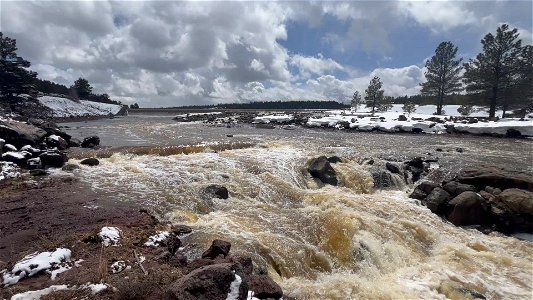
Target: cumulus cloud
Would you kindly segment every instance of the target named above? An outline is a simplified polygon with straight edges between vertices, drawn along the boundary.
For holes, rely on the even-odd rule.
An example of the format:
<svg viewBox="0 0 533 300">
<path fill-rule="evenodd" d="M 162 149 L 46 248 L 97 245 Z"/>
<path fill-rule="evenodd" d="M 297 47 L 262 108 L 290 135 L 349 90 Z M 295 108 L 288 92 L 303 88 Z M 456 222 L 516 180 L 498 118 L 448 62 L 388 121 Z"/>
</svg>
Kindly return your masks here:
<svg viewBox="0 0 533 300">
<path fill-rule="evenodd" d="M 414 20 L 418 26 L 431 29 L 435 32 L 476 25 L 476 20 L 483 20 L 483 25 L 506 21 L 499 3 L 488 8 L 483 4 L 457 1 L 449 2 L 420 2 L 388 1 L 376 3 L 371 1 L 345 2 L 273 2 L 95 1 L 5 1 L 2 4 L 0 28 L 6 35 L 17 39 L 20 54 L 31 61 L 40 77 L 68 85 L 80 76 L 89 79 L 97 92 L 104 92 L 127 103 L 136 102 L 146 106 L 171 106 L 241 101 L 298 100 L 348 100 L 355 90 L 363 92 L 372 76 L 380 76 L 388 95 L 411 95 L 419 92 L 419 83 L 424 80 L 423 69 L 415 64 L 423 64 L 423 60 L 410 62 L 411 66 L 388 68 L 358 67 L 357 60 L 347 62 L 320 54 L 304 52 L 306 45 L 290 45 L 289 26 L 294 23 L 320 32 L 324 47 L 346 54 L 357 52 L 375 59 L 380 66 L 389 64 L 394 48 L 390 41 L 392 35 L 410 20 Z M 523 14 L 524 9 L 515 5 L 509 15 Z M 530 29 L 521 29 L 523 33 L 531 35 Z"/>
</svg>

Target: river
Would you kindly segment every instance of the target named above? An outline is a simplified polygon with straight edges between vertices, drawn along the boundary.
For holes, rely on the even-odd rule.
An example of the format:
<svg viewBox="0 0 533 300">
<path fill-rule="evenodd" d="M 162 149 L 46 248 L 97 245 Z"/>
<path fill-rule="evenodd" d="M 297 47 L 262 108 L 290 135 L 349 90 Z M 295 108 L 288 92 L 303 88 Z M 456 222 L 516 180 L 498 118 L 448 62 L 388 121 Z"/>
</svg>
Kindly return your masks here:
<svg viewBox="0 0 533 300">
<path fill-rule="evenodd" d="M 400 161 L 417 156 L 437 157 L 441 176 L 447 176 L 466 166 L 485 164 L 533 173 L 531 140 L 460 136 L 367 133 L 300 128 L 292 130 L 277 129 L 259 129 L 247 124 L 234 125 L 230 128 L 210 126 L 200 123 L 176 123 L 167 115 L 139 115 L 120 118 L 63 124 L 65 131 L 76 137 L 97 134 L 106 151 L 79 151 L 72 154 L 76 159 L 94 154 L 102 158 L 98 167 L 84 167 L 78 176 L 97 191 L 107 194 L 117 201 L 136 203 L 147 207 L 163 220 L 192 226 L 197 230 L 183 239 L 184 244 L 199 244 L 186 250 L 189 257 L 197 257 L 216 237 L 232 243 L 232 252 L 250 255 L 257 265 L 268 269 L 270 276 L 281 285 L 287 295 L 300 299 L 466 299 L 473 296 L 466 291 L 479 292 L 489 299 L 531 299 L 533 291 L 533 243 L 497 234 L 483 234 L 474 229 L 460 228 L 445 221 L 408 197 L 409 186 L 402 186 L 395 190 L 375 190 L 368 166 L 363 162 L 373 159 L 377 162 L 388 160 Z M 321 186 L 307 174 L 305 167 L 309 159 L 319 155 L 338 155 L 345 161 L 332 165 L 340 178 L 340 186 Z M 200 193 L 207 184 L 225 185 L 231 194 L 229 200 L 207 199 Z"/>
</svg>

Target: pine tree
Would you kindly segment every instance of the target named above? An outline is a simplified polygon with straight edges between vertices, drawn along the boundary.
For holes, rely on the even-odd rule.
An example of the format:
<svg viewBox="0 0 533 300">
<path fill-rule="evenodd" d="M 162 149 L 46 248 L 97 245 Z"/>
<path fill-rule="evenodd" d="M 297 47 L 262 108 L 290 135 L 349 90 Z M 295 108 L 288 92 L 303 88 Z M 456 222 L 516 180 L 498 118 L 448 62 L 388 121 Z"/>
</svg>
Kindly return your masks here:
<svg viewBox="0 0 533 300">
<path fill-rule="evenodd" d="M 490 96 L 490 102 L 489 117 L 494 118 L 498 103 L 502 104 L 506 106 L 505 94 L 510 95 L 516 88 L 515 83 L 519 76 L 521 67 L 521 55 L 523 51 L 517 28 L 510 30 L 508 24 L 504 24 L 497 28 L 496 36 L 489 32 L 481 41 L 483 48 L 483 52 L 478 54 L 475 59 L 471 59 L 465 66 L 464 80 L 467 85 L 467 91 L 471 93 L 476 93 L 483 92 Z"/>
<path fill-rule="evenodd" d="M 89 83 L 86 79 L 80 77 L 80 78 L 75 81 L 73 87 L 72 85 L 71 89 L 74 90 L 78 98 L 83 99 L 88 99 L 92 92 L 92 88 Z"/>
<path fill-rule="evenodd" d="M 33 82 L 36 77 L 37 73 L 27 70 L 30 66 L 30 62 L 25 60 L 16 54 L 17 49 L 16 40 L 5 36 L 0 31 L 0 101 L 13 101 L 18 94 L 30 94 L 34 92 Z"/>
<path fill-rule="evenodd" d="M 380 111 L 384 109 L 382 107 L 384 103 L 384 91 L 380 88 L 382 88 L 382 83 L 379 77 L 375 76 L 370 82 L 368 87 L 365 91 L 365 98 L 367 107 L 371 107 L 373 116 L 376 110 Z"/>
<path fill-rule="evenodd" d="M 359 92 L 357 91 L 355 91 L 352 98 L 351 103 L 351 107 L 353 111 L 357 111 L 358 107 L 362 104 L 362 98 Z"/>
<path fill-rule="evenodd" d="M 414 112 L 416 111 L 416 106 L 413 102 L 409 101 L 408 101 L 403 105 L 402 110 L 409 115 Z"/>
<path fill-rule="evenodd" d="M 462 89 L 460 73 L 462 69 L 461 63 L 463 59 L 456 59 L 458 48 L 448 41 L 439 44 L 435 51 L 435 55 L 428 60 L 425 65 L 427 69 L 425 76 L 427 81 L 421 84 L 422 87 L 421 94 L 427 96 L 436 97 L 437 103 L 437 115 L 441 115 L 445 97 L 452 93 L 461 91 Z"/>
</svg>

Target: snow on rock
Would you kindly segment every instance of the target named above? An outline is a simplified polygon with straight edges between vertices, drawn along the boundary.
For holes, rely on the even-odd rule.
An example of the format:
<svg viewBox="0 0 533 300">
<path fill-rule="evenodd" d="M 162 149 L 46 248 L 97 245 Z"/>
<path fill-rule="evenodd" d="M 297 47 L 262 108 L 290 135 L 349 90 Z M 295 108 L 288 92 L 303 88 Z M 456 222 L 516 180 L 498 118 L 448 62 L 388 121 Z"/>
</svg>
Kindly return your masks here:
<svg viewBox="0 0 533 300">
<path fill-rule="evenodd" d="M 11 162 L 8 162 L 0 161 L 0 181 L 4 180 L 5 179 L 16 178 L 21 175 L 20 174 L 19 170 L 20 171 L 19 167 L 15 164 Z"/>
<path fill-rule="evenodd" d="M 126 262 L 124 261 L 115 261 L 111 266 L 111 270 L 113 274 L 119 273 L 126 269 Z"/>
<path fill-rule="evenodd" d="M 240 286 L 242 282 L 242 278 L 239 275 L 235 274 L 235 279 L 230 285 L 230 290 L 227 295 L 226 300 L 238 300 L 239 298 L 239 292 Z"/>
<path fill-rule="evenodd" d="M 288 115 L 285 114 L 281 115 L 270 115 L 258 116 L 254 118 L 253 123 L 273 123 L 271 122 L 280 123 L 286 123 L 291 121 L 295 118 L 294 117 L 293 115 Z"/>
<path fill-rule="evenodd" d="M 509 129 L 513 129 L 519 131 L 521 135 L 528 136 L 533 136 L 533 121 L 529 120 L 524 121 L 514 120 L 501 119 L 498 121 L 485 122 L 480 122 L 472 124 L 454 124 L 454 128 L 458 131 L 463 132 L 467 132 L 473 134 L 489 134 L 506 135 Z"/>
<path fill-rule="evenodd" d="M 91 284 L 93 283 L 89 283 L 82 286 L 80 287 L 83 288 L 87 288 L 91 290 L 91 292 L 93 295 L 105 290 L 109 287 L 107 284 L 101 283 Z"/>
<path fill-rule="evenodd" d="M 55 117 L 65 118 L 74 117 L 97 116 L 115 115 L 121 111 L 122 107 L 121 105 L 103 103 L 81 100 L 79 102 L 64 98 L 48 96 L 38 97 L 38 99 L 41 103 L 52 110 Z"/>
<path fill-rule="evenodd" d="M 9 144 L 5 144 L 4 147 L 6 149 L 9 151 L 16 152 L 17 150 L 17 148 L 13 145 Z"/>
<path fill-rule="evenodd" d="M 38 300 L 42 297 L 56 291 L 67 290 L 69 289 L 67 285 L 53 285 L 49 287 L 44 289 L 33 291 L 29 291 L 22 293 L 16 294 L 11 297 L 11 300 Z"/>
<path fill-rule="evenodd" d="M 171 233 L 167 231 L 159 231 L 158 233 L 154 235 L 149 237 L 147 242 L 145 242 L 145 246 L 153 247 L 157 247 L 163 242 L 170 237 Z"/>
<path fill-rule="evenodd" d="M 60 273 L 70 269 L 71 250 L 64 248 L 58 248 L 52 252 L 42 252 L 40 253 L 36 252 L 25 257 L 20 261 L 15 264 L 11 272 L 3 273 L 3 282 L 4 286 L 10 286 L 25 278 L 33 276 L 44 271 L 51 274 L 53 280 Z"/>
<path fill-rule="evenodd" d="M 99 235 L 102 241 L 102 244 L 107 247 L 110 246 L 117 246 L 119 243 L 121 231 L 118 228 L 114 227 L 103 227 L 100 232 Z"/>
</svg>

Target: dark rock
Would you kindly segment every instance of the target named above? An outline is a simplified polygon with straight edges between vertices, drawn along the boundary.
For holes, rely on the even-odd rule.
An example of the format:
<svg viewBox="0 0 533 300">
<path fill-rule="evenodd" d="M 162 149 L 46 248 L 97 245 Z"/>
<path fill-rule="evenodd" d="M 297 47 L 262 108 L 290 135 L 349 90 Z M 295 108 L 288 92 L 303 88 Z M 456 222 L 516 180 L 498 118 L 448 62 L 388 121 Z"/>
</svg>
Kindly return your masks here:
<svg viewBox="0 0 533 300">
<path fill-rule="evenodd" d="M 42 169 L 42 165 L 40 159 L 41 158 L 30 158 L 26 163 L 26 168 L 29 170 L 38 169 Z"/>
<path fill-rule="evenodd" d="M 62 138 L 66 141 L 68 142 L 72 138 L 71 135 L 68 134 L 58 129 L 56 124 L 45 124 L 40 126 L 46 131 L 48 135 L 54 135 L 58 136 Z"/>
<path fill-rule="evenodd" d="M 215 184 L 214 184 L 207 186 L 204 190 L 204 195 L 209 197 L 211 198 L 228 199 L 229 195 L 227 188 L 223 186 Z"/>
<path fill-rule="evenodd" d="M 492 200 L 493 207 L 492 208 L 492 212 L 496 220 L 497 225 L 506 232 L 522 232 L 533 233 L 533 193 L 525 190 L 515 189 L 506 189 Z"/>
<path fill-rule="evenodd" d="M 490 219 L 490 208 L 486 200 L 477 193 L 470 191 L 465 191 L 451 200 L 448 204 L 452 212 L 448 214 L 448 220 L 455 225 L 460 226 L 479 224 L 486 224 Z"/>
<path fill-rule="evenodd" d="M 192 228 L 186 225 L 173 225 L 171 228 L 172 233 L 178 236 L 190 233 L 192 232 Z"/>
<path fill-rule="evenodd" d="M 231 284 L 236 280 L 238 275 L 243 280 L 239 286 L 239 293 L 237 299 L 242 300 L 246 299 L 248 290 L 247 285 L 242 277 L 235 273 L 235 268 L 233 264 L 224 263 L 215 265 L 205 266 L 197 269 L 182 277 L 170 285 L 167 291 L 167 299 L 184 300 L 195 300 L 199 299 L 220 300 L 225 300 L 230 290 Z"/>
<path fill-rule="evenodd" d="M 24 151 L 31 153 L 34 158 L 38 157 L 42 152 L 40 149 L 36 148 L 33 147 L 29 145 L 25 145 L 19 150 Z"/>
<path fill-rule="evenodd" d="M 177 253 L 171 257 L 167 260 L 168 264 L 174 267 L 183 267 L 187 266 L 187 257 L 183 254 L 181 253 Z"/>
<path fill-rule="evenodd" d="M 79 140 L 75 138 L 71 138 L 68 142 L 69 147 L 80 147 L 82 142 Z"/>
<path fill-rule="evenodd" d="M 424 168 L 419 168 L 412 166 L 408 166 L 407 170 L 412 174 L 412 181 L 415 182 L 421 179 L 425 172 L 424 173 Z"/>
<path fill-rule="evenodd" d="M 441 152 L 444 150 L 441 148 L 437 148 L 436 150 L 437 152 Z"/>
<path fill-rule="evenodd" d="M 522 136 L 521 132 L 513 128 L 511 128 L 507 130 L 505 136 L 509 138 L 518 138 L 522 137 Z"/>
<path fill-rule="evenodd" d="M 456 290 L 463 294 L 468 298 L 466 299 L 482 300 L 486 300 L 486 297 L 483 295 L 475 291 L 470 290 L 465 288 L 460 288 Z"/>
<path fill-rule="evenodd" d="M 0 158 L 1 161 L 5 161 L 14 163 L 21 167 L 25 167 L 27 163 L 28 159 L 32 158 L 32 157 L 31 153 L 24 151 L 20 151 L 22 152 L 7 152 L 2 154 Z"/>
<path fill-rule="evenodd" d="M 327 160 L 331 163 L 337 163 L 342 162 L 342 159 L 340 157 L 336 156 L 330 156 L 332 157 L 328 157 Z"/>
<path fill-rule="evenodd" d="M 33 176 L 43 176 L 48 175 L 48 172 L 46 170 L 42 169 L 32 169 L 34 170 L 30 170 L 30 174 Z"/>
<path fill-rule="evenodd" d="M 91 166 L 95 166 L 99 165 L 99 160 L 95 158 L 89 158 L 85 159 L 84 158 L 81 162 L 80 160 L 80 164 Z"/>
<path fill-rule="evenodd" d="M 258 123 L 260 124 L 256 124 L 255 127 L 261 129 L 274 129 L 275 127 L 274 125 L 270 124 Z"/>
<path fill-rule="evenodd" d="M 245 275 L 251 275 L 253 272 L 253 262 L 251 258 L 247 256 L 237 255 L 231 258 L 232 260 L 240 265 L 242 270 Z"/>
<path fill-rule="evenodd" d="M 21 147 L 25 145 L 36 145 L 45 137 L 47 133 L 42 129 L 32 125 L 21 122 L 13 121 L 0 121 L 0 130 L 0 137 L 5 140 L 5 143 L 14 145 L 17 147 Z"/>
<path fill-rule="evenodd" d="M 312 160 L 308 170 L 311 176 L 318 179 L 324 183 L 336 186 L 338 183 L 338 179 L 337 179 L 335 170 L 333 169 L 328 160 L 324 155 L 319 157 Z"/>
<path fill-rule="evenodd" d="M 46 137 L 45 142 L 48 148 L 56 148 L 60 150 L 66 150 L 68 147 L 68 143 L 66 140 L 59 136 L 55 135 L 51 135 L 51 136 Z"/>
<path fill-rule="evenodd" d="M 487 186 L 498 188 L 502 190 L 513 188 L 528 190 L 533 192 L 533 178 L 527 175 L 521 173 L 511 172 L 491 167 L 480 167 L 478 168 L 470 168 L 461 172 L 454 180 L 461 183 L 474 185 L 478 190 L 482 190 Z"/>
<path fill-rule="evenodd" d="M 481 196 L 486 200 L 489 201 L 493 198 L 494 198 L 494 195 L 487 192 L 483 190 L 484 191 L 480 191 L 479 194 Z"/>
<path fill-rule="evenodd" d="M 428 196 L 425 201 L 426 206 L 434 213 L 439 214 L 443 213 L 445 210 L 447 202 L 452 198 L 450 194 L 440 187 L 435 187 Z"/>
<path fill-rule="evenodd" d="M 466 191 L 478 192 L 475 186 L 467 184 L 463 184 L 455 181 L 451 181 L 443 185 L 444 190 L 445 190 L 453 196 L 456 196 Z"/>
<path fill-rule="evenodd" d="M 424 165 L 423 166 L 424 160 L 420 157 L 416 157 L 412 159 L 411 160 L 406 162 L 407 165 L 410 166 L 417 168 L 422 169 Z"/>
<path fill-rule="evenodd" d="M 407 117 L 404 115 L 399 115 L 398 117 L 398 121 L 407 121 Z"/>
<path fill-rule="evenodd" d="M 166 245 L 168 252 L 174 255 L 182 244 L 181 240 L 175 235 L 170 235 L 164 242 Z"/>
<path fill-rule="evenodd" d="M 249 290 L 253 292 L 253 297 L 261 299 L 278 299 L 283 296 L 283 292 L 280 286 L 269 277 L 265 275 L 252 275 L 248 277 L 248 286 Z"/>
<path fill-rule="evenodd" d="M 456 152 L 461 153 L 465 152 L 464 151 L 464 149 L 459 147 L 457 149 L 456 147 Z"/>
<path fill-rule="evenodd" d="M 389 162 L 386 162 L 386 169 L 392 173 L 400 174 L 401 173 L 401 169 L 400 168 L 397 164 Z"/>
<path fill-rule="evenodd" d="M 424 200 L 428 195 L 422 191 L 418 189 L 415 188 L 411 194 L 410 193 L 409 198 L 417 199 L 420 200 Z"/>
<path fill-rule="evenodd" d="M 435 188 L 440 186 L 439 184 L 431 181 L 424 181 L 417 185 L 415 189 L 418 189 L 422 191 L 427 194 L 431 193 L 431 191 Z"/>
<path fill-rule="evenodd" d="M 39 156 L 39 157 L 44 168 L 45 167 L 54 167 L 59 168 L 63 166 L 67 160 L 67 156 L 64 154 L 60 152 L 56 151 L 47 151 L 43 153 Z"/>
<path fill-rule="evenodd" d="M 496 196 L 500 194 L 502 192 L 501 189 L 497 188 L 489 187 L 491 186 L 486 186 L 484 190 L 489 193 Z"/>
<path fill-rule="evenodd" d="M 231 248 L 231 244 L 228 242 L 221 240 L 214 240 L 209 248 L 203 253 L 201 257 L 204 258 L 214 259 L 220 256 L 224 258 L 228 255 Z"/>
<path fill-rule="evenodd" d="M 390 173 L 389 171 L 377 169 L 371 173 L 373 178 L 374 184 L 374 188 L 380 189 L 387 188 L 399 188 L 403 186 L 403 179 L 398 176 L 400 175 Z"/>
<path fill-rule="evenodd" d="M 87 137 L 82 141 L 81 146 L 81 147 L 86 148 L 92 148 L 96 147 L 100 145 L 100 138 L 97 136 L 89 136 L 91 137 Z"/>
<path fill-rule="evenodd" d="M 78 165 L 74 164 L 67 164 L 62 167 L 62 169 L 63 171 L 72 172 L 72 171 L 80 169 L 80 167 Z"/>
</svg>

